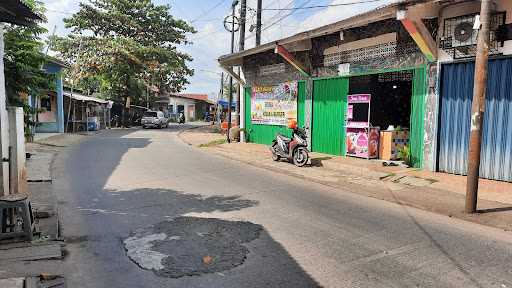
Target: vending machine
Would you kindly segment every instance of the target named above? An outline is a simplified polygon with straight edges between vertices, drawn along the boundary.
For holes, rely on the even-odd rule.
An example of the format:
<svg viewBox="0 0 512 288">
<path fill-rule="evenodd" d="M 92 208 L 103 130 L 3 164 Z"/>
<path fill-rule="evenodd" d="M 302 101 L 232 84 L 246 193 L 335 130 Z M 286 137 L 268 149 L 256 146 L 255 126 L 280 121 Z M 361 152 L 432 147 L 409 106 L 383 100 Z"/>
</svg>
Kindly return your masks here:
<svg viewBox="0 0 512 288">
<path fill-rule="evenodd" d="M 372 127 L 370 120 L 371 108 L 371 94 L 355 94 L 353 95 L 348 95 L 346 135 L 346 152 L 347 156 L 350 156 L 369 159 L 374 159 L 379 157 L 379 127 Z"/>
</svg>

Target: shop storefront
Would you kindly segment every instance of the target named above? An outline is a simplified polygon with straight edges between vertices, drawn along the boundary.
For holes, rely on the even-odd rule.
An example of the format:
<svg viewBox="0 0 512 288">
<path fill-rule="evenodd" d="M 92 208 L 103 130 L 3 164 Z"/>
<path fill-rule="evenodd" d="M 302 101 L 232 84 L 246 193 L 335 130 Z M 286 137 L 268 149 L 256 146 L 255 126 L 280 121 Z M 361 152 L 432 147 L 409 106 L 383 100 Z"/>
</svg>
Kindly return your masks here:
<svg viewBox="0 0 512 288">
<path fill-rule="evenodd" d="M 477 0 L 449 6 L 444 12 L 440 20 L 439 33 L 441 37 L 438 54 L 440 55 L 438 105 L 436 153 L 433 153 L 436 165 L 434 169 L 441 172 L 466 176 L 468 167 L 468 153 L 472 118 L 471 111 L 473 95 L 476 47 L 478 31 L 472 29 L 480 10 L 480 4 Z M 483 125 L 482 130 L 482 139 L 480 167 L 480 177 L 495 180 L 512 182 L 512 130 L 510 129 L 512 122 L 512 32 L 512 1 L 499 0 L 495 2 L 494 10 L 491 15 L 490 36 L 488 51 L 490 58 L 488 65 L 488 77 Z"/>
<path fill-rule="evenodd" d="M 440 123 L 438 157 L 438 171 L 462 175 L 467 175 L 467 159 L 471 121 L 471 111 L 474 77 L 474 61 L 462 62 L 442 65 L 441 78 Z M 510 128 L 512 124 L 512 58 L 489 60 L 488 73 L 488 79 L 482 140 L 480 174 L 482 178 L 512 182 L 512 132 Z"/>
<path fill-rule="evenodd" d="M 278 132 L 289 136 L 291 132 L 287 127 L 287 119 L 279 123 L 254 118 L 259 113 L 274 113 L 265 109 L 274 107 L 273 101 L 264 101 L 258 105 L 259 92 L 297 81 L 297 91 L 296 104 L 292 105 L 296 111 L 296 122 L 307 130 L 311 151 L 333 155 L 350 156 L 372 159 L 399 160 L 398 150 L 403 151 L 414 167 L 431 167 L 432 160 L 425 161 L 425 155 L 431 155 L 432 145 L 430 129 L 432 116 L 431 110 L 436 108 L 430 99 L 435 99 L 430 73 L 436 70 L 435 60 L 438 6 L 430 3 L 416 7 L 416 1 L 402 5 L 391 5 L 363 14 L 254 48 L 234 54 L 226 55 L 218 60 L 229 74 L 230 67 L 242 67 L 244 90 L 242 107 L 244 140 L 255 143 L 270 144 Z"/>
<path fill-rule="evenodd" d="M 425 103 L 426 87 L 425 67 L 420 67 L 415 69 L 391 70 L 387 72 L 320 79 L 314 80 L 313 97 L 312 151 L 335 155 L 345 155 L 371 159 L 380 158 L 383 151 L 378 150 L 384 146 L 384 140 L 380 143 L 386 132 L 400 134 L 399 142 L 410 147 L 411 162 L 417 167 L 421 167 L 423 156 L 424 107 Z M 392 160 L 396 158 L 396 151 L 385 154 Z M 396 144 L 387 149 L 397 149 Z"/>
</svg>

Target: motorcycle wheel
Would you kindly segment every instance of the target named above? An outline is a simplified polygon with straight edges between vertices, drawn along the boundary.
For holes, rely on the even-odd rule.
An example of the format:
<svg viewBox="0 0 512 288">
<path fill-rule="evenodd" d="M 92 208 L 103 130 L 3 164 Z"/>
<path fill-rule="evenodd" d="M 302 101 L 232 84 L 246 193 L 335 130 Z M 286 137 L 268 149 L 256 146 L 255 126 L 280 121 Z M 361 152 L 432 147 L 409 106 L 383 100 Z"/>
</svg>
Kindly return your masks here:
<svg viewBox="0 0 512 288">
<path fill-rule="evenodd" d="M 272 160 L 275 161 L 280 161 L 281 157 L 278 155 L 277 155 L 275 151 L 276 151 L 277 147 L 277 143 L 274 143 L 272 146 Z"/>
<path fill-rule="evenodd" d="M 304 147 L 300 147 L 296 149 L 293 155 L 293 164 L 299 167 L 303 167 L 308 161 L 309 157 L 308 153 Z"/>
</svg>

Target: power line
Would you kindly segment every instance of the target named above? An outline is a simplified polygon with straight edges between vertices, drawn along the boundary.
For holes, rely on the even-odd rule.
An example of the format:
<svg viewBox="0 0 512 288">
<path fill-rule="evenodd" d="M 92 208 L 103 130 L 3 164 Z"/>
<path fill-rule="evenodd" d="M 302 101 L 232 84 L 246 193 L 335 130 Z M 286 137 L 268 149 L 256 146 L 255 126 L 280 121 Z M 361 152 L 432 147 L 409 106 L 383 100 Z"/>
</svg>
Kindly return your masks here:
<svg viewBox="0 0 512 288">
<path fill-rule="evenodd" d="M 303 7 L 283 8 L 264 8 L 261 10 L 272 11 L 284 11 L 303 10 L 308 9 L 327 8 L 332 7 L 347 6 L 361 4 L 377 2 L 384 1 L 382 0 L 365 0 L 361 1 L 357 1 L 344 3 L 325 5 L 319 5 Z"/>
<path fill-rule="evenodd" d="M 70 12 L 66 12 L 50 9 L 45 9 L 47 13 L 48 12 L 62 14 L 68 15 L 72 15 L 75 14 Z"/>
<path fill-rule="evenodd" d="M 196 22 L 198 20 L 202 17 L 206 16 L 207 15 L 215 9 L 224 3 L 227 0 L 221 0 L 212 7 L 206 11 L 202 13 L 194 19 L 189 22 L 193 23 Z"/>
<path fill-rule="evenodd" d="M 291 10 L 291 12 L 287 14 L 270 24 L 266 26 L 261 29 L 262 32 L 266 30 L 267 30 L 285 19 L 290 16 L 294 14 L 298 9 L 293 9 L 295 10 Z M 312 1 L 310 0 L 306 0 L 302 5 L 304 6 L 300 6 L 296 8 L 299 8 L 303 7 L 308 3 Z M 254 34 L 247 37 L 246 40 L 256 36 Z"/>
</svg>

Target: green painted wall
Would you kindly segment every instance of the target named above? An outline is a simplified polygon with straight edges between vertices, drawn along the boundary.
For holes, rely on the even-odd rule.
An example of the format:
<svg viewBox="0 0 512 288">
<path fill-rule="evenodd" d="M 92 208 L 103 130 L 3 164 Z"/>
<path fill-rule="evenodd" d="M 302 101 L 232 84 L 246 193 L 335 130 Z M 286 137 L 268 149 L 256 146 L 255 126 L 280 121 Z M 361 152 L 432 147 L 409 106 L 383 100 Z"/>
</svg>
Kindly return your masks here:
<svg viewBox="0 0 512 288">
<path fill-rule="evenodd" d="M 298 117 L 298 123 L 299 127 L 304 128 L 305 126 L 305 108 L 306 88 L 306 82 L 302 81 L 301 80 L 298 84 Z"/>
<path fill-rule="evenodd" d="M 426 67 L 419 67 L 414 70 L 413 89 L 411 105 L 411 110 L 410 137 L 409 141 L 410 147 L 411 161 L 414 167 L 419 168 L 423 168 L 424 148 L 424 121 L 426 100 L 427 88 L 427 82 Z"/>
<path fill-rule="evenodd" d="M 345 155 L 345 129 L 344 125 L 347 106 L 347 98 L 349 82 L 347 78 L 333 78 L 331 79 L 323 79 L 315 80 L 313 84 L 313 108 L 312 141 L 312 151 L 334 155 Z"/>
<path fill-rule="evenodd" d="M 245 87 L 245 122 L 246 140 L 247 142 L 270 145 L 275 138 L 276 134 L 280 133 L 290 137 L 292 131 L 285 126 L 269 125 L 253 125 L 251 122 L 251 87 Z M 304 81 L 299 81 L 298 86 L 298 125 L 304 128 L 305 110 L 306 86 Z"/>
</svg>

